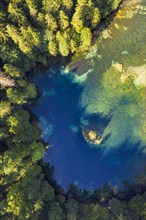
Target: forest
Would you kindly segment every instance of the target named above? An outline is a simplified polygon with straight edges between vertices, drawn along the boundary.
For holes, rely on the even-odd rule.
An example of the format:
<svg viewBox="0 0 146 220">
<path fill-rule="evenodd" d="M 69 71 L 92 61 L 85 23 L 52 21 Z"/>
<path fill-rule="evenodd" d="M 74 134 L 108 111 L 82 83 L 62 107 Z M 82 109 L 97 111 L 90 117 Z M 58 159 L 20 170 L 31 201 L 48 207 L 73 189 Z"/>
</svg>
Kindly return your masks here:
<svg viewBox="0 0 146 220">
<path fill-rule="evenodd" d="M 92 45 L 94 36 L 99 27 L 110 20 L 115 14 L 121 2 L 120 0 L 48 0 L 1 0 L 0 5 L 0 219 L 5 220 L 77 220 L 130 220 L 146 219 L 146 182 L 144 176 L 138 176 L 135 183 L 131 184 L 127 182 L 124 183 L 124 191 L 117 190 L 106 184 L 101 188 L 96 190 L 91 193 L 87 190 L 81 190 L 72 184 L 66 193 L 53 179 L 53 168 L 49 167 L 41 160 L 47 148 L 46 144 L 41 141 L 41 132 L 34 123 L 34 119 L 29 107 L 38 97 L 38 92 L 32 79 L 37 65 L 47 67 L 59 60 L 64 60 L 68 58 L 73 54 L 80 53 L 89 49 Z"/>
</svg>

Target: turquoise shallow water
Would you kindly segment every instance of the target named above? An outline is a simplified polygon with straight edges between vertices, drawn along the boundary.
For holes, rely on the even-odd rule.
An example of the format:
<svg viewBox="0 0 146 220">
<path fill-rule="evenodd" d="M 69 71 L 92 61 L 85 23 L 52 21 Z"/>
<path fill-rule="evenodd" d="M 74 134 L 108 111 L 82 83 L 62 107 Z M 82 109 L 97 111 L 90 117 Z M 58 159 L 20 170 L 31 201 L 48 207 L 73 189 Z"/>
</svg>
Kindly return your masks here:
<svg viewBox="0 0 146 220">
<path fill-rule="evenodd" d="M 133 177 L 138 173 L 144 171 L 145 159 L 144 154 L 139 149 L 137 144 L 131 146 L 128 142 L 128 140 L 119 147 L 113 149 L 107 152 L 103 149 L 98 149 L 91 148 L 82 136 L 81 127 L 83 124 L 87 126 L 95 127 L 104 122 L 104 126 L 109 122 L 101 120 L 96 114 L 85 115 L 85 110 L 79 105 L 83 90 L 83 87 L 72 83 L 70 81 L 60 74 L 60 67 L 55 67 L 53 70 L 53 76 L 49 77 L 52 70 L 46 70 L 45 74 L 36 75 L 35 81 L 42 95 L 38 104 L 33 108 L 33 112 L 38 116 L 42 130 L 42 139 L 51 144 L 51 148 L 44 154 L 44 160 L 49 163 L 55 168 L 54 177 L 63 188 L 67 189 L 72 182 L 82 188 L 90 189 L 91 190 L 101 186 L 106 182 L 121 187 L 124 180 L 128 180 L 132 181 Z"/>
</svg>

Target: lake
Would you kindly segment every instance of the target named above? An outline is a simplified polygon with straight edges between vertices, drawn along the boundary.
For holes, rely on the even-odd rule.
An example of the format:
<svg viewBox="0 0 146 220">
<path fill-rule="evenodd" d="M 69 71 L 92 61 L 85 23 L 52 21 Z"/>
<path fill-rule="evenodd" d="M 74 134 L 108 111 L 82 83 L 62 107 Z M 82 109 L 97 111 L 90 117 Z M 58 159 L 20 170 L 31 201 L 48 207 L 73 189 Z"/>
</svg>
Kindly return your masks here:
<svg viewBox="0 0 146 220">
<path fill-rule="evenodd" d="M 142 92 L 143 87 L 141 77 L 135 79 L 131 84 L 126 82 L 128 86 L 123 88 L 122 92 L 120 89 L 123 85 L 120 80 L 130 77 L 130 74 L 134 72 L 144 75 L 144 48 L 143 44 L 144 40 L 144 28 L 143 1 L 130 1 L 133 2 L 132 6 L 122 6 L 127 13 L 123 14 L 119 10 L 119 13 L 106 31 L 103 32 L 97 41 L 96 45 L 88 52 L 72 59 L 74 60 L 67 66 L 63 66 L 63 64 L 57 65 L 42 71 L 38 69 L 38 73 L 34 80 L 39 89 L 41 96 L 39 102 L 33 109 L 33 111 L 39 119 L 39 125 L 42 130 L 42 139 L 50 144 L 51 146 L 44 155 L 44 160 L 55 168 L 54 174 L 54 178 L 64 189 L 68 189 L 69 185 L 73 183 L 82 188 L 92 190 L 102 186 L 107 183 L 121 188 L 124 180 L 133 181 L 134 176 L 144 171 L 145 161 L 144 144 L 145 146 L 145 137 L 143 129 L 144 113 L 143 108 L 139 104 L 144 99 L 137 99 L 137 93 L 142 98 Z M 82 127 L 87 127 L 98 131 L 102 127 L 104 135 L 104 143 L 95 147 L 91 146 L 84 138 L 82 132 Z M 108 80 L 107 76 L 111 74 L 115 80 L 111 86 L 107 85 Z M 124 92 L 128 88 L 133 88 L 128 92 Z M 117 87 L 113 86 L 118 81 Z M 120 96 L 115 95 L 121 93 Z M 119 78 L 116 78 L 119 73 Z"/>
<path fill-rule="evenodd" d="M 142 152 L 138 150 L 137 145 L 133 146 L 132 150 L 129 150 L 126 143 L 116 150 L 115 149 L 107 153 L 104 152 L 104 149 L 95 149 L 89 146 L 89 145 L 84 139 L 82 135 L 81 128 L 82 123 L 93 123 L 97 124 L 100 120 L 99 116 L 93 115 L 87 117 L 83 109 L 80 109 L 79 102 L 82 92 L 82 88 L 77 85 L 70 83 L 65 77 L 60 75 L 59 71 L 57 68 L 56 73 L 53 77 L 49 77 L 50 72 L 48 71 L 43 75 L 38 75 L 35 80 L 36 84 L 37 84 L 42 95 L 37 106 L 33 110 L 40 120 L 40 126 L 42 129 L 42 138 L 52 146 L 46 153 L 44 157 L 44 160 L 49 163 L 55 168 L 54 177 L 63 188 L 67 189 L 72 182 L 81 188 L 85 188 L 91 190 L 103 185 L 105 182 L 121 187 L 123 180 L 132 180 L 135 175 L 144 170 L 145 158 Z"/>
</svg>

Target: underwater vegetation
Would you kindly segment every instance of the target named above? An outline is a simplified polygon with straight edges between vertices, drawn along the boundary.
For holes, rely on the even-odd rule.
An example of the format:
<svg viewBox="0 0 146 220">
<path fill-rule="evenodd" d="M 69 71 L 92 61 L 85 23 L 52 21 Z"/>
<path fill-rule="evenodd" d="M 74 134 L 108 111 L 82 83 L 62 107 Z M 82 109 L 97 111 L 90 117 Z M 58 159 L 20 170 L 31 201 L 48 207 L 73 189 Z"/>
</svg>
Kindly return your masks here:
<svg viewBox="0 0 146 220">
<path fill-rule="evenodd" d="M 145 105 L 146 101 L 146 89 L 145 85 L 146 81 L 146 75 L 144 61 L 145 48 L 144 43 L 145 30 L 144 25 L 145 21 L 144 16 L 144 1 L 131 1 L 124 4 L 109 27 L 104 31 L 101 34 L 95 45 L 91 49 L 85 56 L 84 58 L 76 57 L 71 64 L 67 66 L 71 69 L 76 69 L 76 73 L 73 74 L 74 79 L 72 81 L 80 77 L 81 79 L 81 72 L 85 72 L 85 69 L 92 69 L 92 73 L 88 74 L 84 82 L 83 91 L 80 102 L 80 106 L 85 109 L 85 113 L 89 115 L 97 113 L 96 114 L 103 118 L 109 119 L 109 124 L 105 127 L 102 138 L 106 140 L 102 142 L 100 146 L 108 149 L 115 148 L 122 145 L 124 142 L 129 141 L 129 147 L 136 143 L 139 143 L 139 147 L 146 147 L 146 132 L 145 125 L 146 109 Z M 80 79 L 76 83 L 80 84 Z"/>
<path fill-rule="evenodd" d="M 47 141 L 50 135 L 52 134 L 53 130 L 53 125 L 46 120 L 45 117 L 41 116 L 39 117 L 39 121 L 40 123 L 39 124 L 42 130 L 42 133 L 41 138 L 42 138 L 45 140 L 43 141 Z"/>
<path fill-rule="evenodd" d="M 55 89 L 56 96 L 42 96 L 39 103 L 34 110 L 35 114 L 40 118 L 40 122 L 43 133 L 42 139 L 49 142 L 50 146 L 43 157 L 44 161 L 54 167 L 54 179 L 63 189 L 67 190 L 70 184 L 75 184 L 78 188 L 83 189 L 93 190 L 101 186 L 106 183 L 116 187 L 123 188 L 123 180 L 133 181 L 135 175 L 144 170 L 145 160 L 142 150 L 139 151 L 139 143 L 136 141 L 141 137 L 131 138 L 134 143 L 129 143 L 125 137 L 131 137 L 131 128 L 135 133 L 135 123 L 139 124 L 139 118 L 136 119 L 138 111 L 141 106 L 140 100 L 143 99 L 142 92 L 144 87 L 137 87 L 133 80 L 133 75 L 129 74 L 130 70 L 124 70 L 124 66 L 119 63 L 113 63 L 109 69 L 100 77 L 96 87 L 97 93 L 93 90 L 91 102 L 83 108 L 82 99 L 85 94 L 86 84 L 94 72 L 90 74 L 84 83 L 76 82 L 72 81 L 70 72 L 63 74 L 63 70 L 62 65 L 56 67 L 54 75 L 47 81 L 49 73 L 37 75 L 35 79 L 41 93 L 44 94 L 43 90 L 47 93 Z M 127 74 L 127 78 L 123 78 L 122 74 Z M 50 123 L 53 129 L 50 134 Z M 104 94 L 105 99 L 101 98 Z M 140 118 L 143 114 L 139 113 Z M 89 96 L 86 96 L 88 102 Z M 92 111 L 94 107 L 94 112 Z"/>
<path fill-rule="evenodd" d="M 104 130 L 102 138 L 103 138 L 109 135 L 109 137 L 104 144 L 109 147 L 116 147 L 120 145 L 127 140 L 130 142 L 141 142 L 141 146 L 144 146 L 146 141 L 145 136 L 145 105 L 146 101 L 145 92 L 145 87 L 136 87 L 133 82 L 133 78 L 129 77 L 127 79 L 124 83 L 121 80 L 121 73 L 114 67 L 110 67 L 103 75 L 101 80 L 99 84 L 96 89 L 96 93 L 93 93 L 91 97 L 89 95 L 85 97 L 83 93 L 82 99 L 82 103 L 87 103 L 86 111 L 90 114 L 94 112 L 95 113 L 100 114 L 100 116 L 110 118 L 110 121 L 108 125 Z"/>
</svg>

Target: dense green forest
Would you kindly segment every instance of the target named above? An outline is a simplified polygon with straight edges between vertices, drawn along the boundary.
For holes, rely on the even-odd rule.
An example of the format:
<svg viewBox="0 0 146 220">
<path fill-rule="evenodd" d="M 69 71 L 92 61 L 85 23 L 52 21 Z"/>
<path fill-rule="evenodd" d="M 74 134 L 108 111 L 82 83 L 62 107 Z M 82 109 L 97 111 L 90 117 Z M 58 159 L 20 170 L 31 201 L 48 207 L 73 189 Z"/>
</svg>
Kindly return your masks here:
<svg viewBox="0 0 146 220">
<path fill-rule="evenodd" d="M 32 116 L 26 108 L 37 96 L 37 90 L 31 80 L 32 71 L 38 63 L 47 66 L 64 56 L 68 56 L 73 53 L 87 50 L 91 45 L 94 31 L 97 30 L 100 24 L 108 19 L 118 7 L 120 0 L 52 0 L 1 0 L 0 5 L 0 142 L 0 219 L 5 220 L 26 220 L 24 219 L 35 220 L 39 219 L 46 220 L 114 220 L 118 219 L 123 220 L 130 219 L 134 220 L 146 218 L 146 193 L 144 193 L 146 186 L 145 182 L 142 177 L 137 178 L 137 182 L 131 185 L 125 181 L 125 190 L 121 192 L 106 185 L 102 188 L 91 193 L 77 189 L 75 186 L 71 186 L 66 194 L 52 179 L 52 169 L 46 167 L 41 160 L 46 149 L 46 145 L 40 141 L 41 132 L 35 125 Z"/>
</svg>

